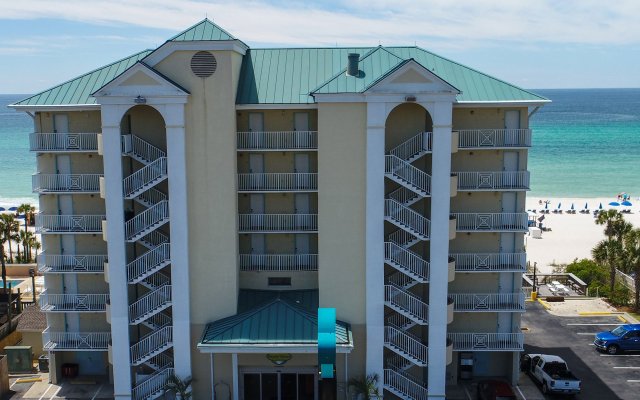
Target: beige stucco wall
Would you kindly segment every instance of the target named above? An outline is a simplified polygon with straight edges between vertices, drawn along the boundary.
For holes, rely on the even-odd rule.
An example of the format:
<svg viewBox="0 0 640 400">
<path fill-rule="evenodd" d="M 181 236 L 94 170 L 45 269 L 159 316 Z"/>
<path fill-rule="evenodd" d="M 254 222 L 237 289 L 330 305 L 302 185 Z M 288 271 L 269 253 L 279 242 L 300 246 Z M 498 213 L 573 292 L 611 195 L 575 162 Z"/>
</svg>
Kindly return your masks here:
<svg viewBox="0 0 640 400">
<path fill-rule="evenodd" d="M 265 250 L 266 254 L 295 254 L 295 246 L 296 234 L 288 234 L 265 234 Z M 239 248 L 240 254 L 247 254 L 251 253 L 251 234 L 241 234 L 239 237 Z M 318 249 L 317 238 L 317 234 L 309 233 L 309 250 L 311 254 L 317 254 Z"/>
<path fill-rule="evenodd" d="M 351 324 L 354 331 L 355 350 L 350 359 L 350 369 L 354 374 L 363 372 L 365 349 L 364 345 L 365 329 L 365 299 L 366 291 L 364 283 L 365 271 L 365 222 L 366 108 L 366 104 L 320 104 L 318 112 L 318 125 L 319 157 L 318 161 L 319 181 L 318 203 L 319 225 L 318 245 L 319 251 L 319 271 L 320 307 L 337 307 L 337 318 Z"/>
<path fill-rule="evenodd" d="M 73 112 L 37 112 L 35 117 L 37 131 L 44 133 L 52 133 L 54 129 L 53 124 L 53 114 L 65 114 L 68 116 L 69 126 L 69 132 L 76 133 L 92 133 L 101 131 L 101 124 L 100 111 L 75 111 Z"/>
<path fill-rule="evenodd" d="M 269 272 L 252 272 L 240 272 L 240 288 L 245 289 L 268 290 L 294 290 L 317 289 L 318 285 L 317 272 L 309 271 L 291 271 Z M 271 277 L 287 277 L 291 278 L 291 286 L 284 287 L 282 286 L 268 286 L 268 279 Z"/>
<path fill-rule="evenodd" d="M 317 117 L 318 113 L 317 110 L 309 109 L 291 109 L 287 110 L 242 110 L 237 112 L 237 127 L 238 131 L 249 131 L 249 114 L 254 113 L 259 113 L 263 115 L 263 119 L 265 131 L 290 131 L 294 130 L 294 117 L 295 113 L 307 113 L 309 117 L 309 130 L 317 130 Z"/>
<path fill-rule="evenodd" d="M 103 162 L 102 157 L 94 153 L 62 154 L 44 153 L 37 157 L 37 172 L 45 174 L 57 174 L 56 167 L 57 160 L 61 157 L 68 158 L 72 174 L 103 174 Z"/>
<path fill-rule="evenodd" d="M 385 147 L 387 151 L 391 149 L 419 133 L 432 130 L 432 122 L 431 117 L 427 111 L 422 107 L 416 104 L 410 103 L 404 103 L 394 108 L 390 113 L 386 121 Z"/>
<path fill-rule="evenodd" d="M 528 116 L 526 107 L 498 108 L 493 107 L 481 108 L 472 108 L 461 107 L 453 109 L 453 129 L 486 129 L 490 128 L 497 129 L 504 129 L 505 111 L 510 110 L 520 110 L 520 127 L 523 129 L 528 128 Z"/>
<path fill-rule="evenodd" d="M 304 154 L 308 155 L 309 161 L 309 172 L 317 172 L 317 152 L 262 152 L 260 153 L 263 157 L 263 164 L 264 168 L 263 172 L 268 173 L 291 173 L 295 172 L 295 154 Z M 259 172 L 250 170 L 250 159 L 249 152 L 238 152 L 238 173 Z"/>
</svg>

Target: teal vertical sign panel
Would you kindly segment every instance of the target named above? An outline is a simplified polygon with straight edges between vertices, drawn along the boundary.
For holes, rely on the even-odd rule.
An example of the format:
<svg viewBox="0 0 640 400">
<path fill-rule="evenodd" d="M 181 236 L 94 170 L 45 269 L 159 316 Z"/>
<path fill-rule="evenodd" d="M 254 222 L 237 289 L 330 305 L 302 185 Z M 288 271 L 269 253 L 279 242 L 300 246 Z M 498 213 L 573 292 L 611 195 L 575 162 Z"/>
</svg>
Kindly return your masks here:
<svg viewBox="0 0 640 400">
<path fill-rule="evenodd" d="M 321 379 L 329 379 L 334 378 L 334 371 L 336 360 L 336 334 L 335 330 L 336 324 L 336 312 L 335 308 L 318 308 L 318 362 L 320 370 L 320 375 Z"/>
</svg>

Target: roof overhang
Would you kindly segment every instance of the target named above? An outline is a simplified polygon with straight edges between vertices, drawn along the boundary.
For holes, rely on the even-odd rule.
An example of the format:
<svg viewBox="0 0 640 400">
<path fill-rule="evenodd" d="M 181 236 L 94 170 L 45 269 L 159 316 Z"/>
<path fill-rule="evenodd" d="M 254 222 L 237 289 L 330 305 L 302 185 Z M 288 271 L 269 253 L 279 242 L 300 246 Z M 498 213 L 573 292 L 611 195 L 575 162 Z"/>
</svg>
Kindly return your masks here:
<svg viewBox="0 0 640 400">
<path fill-rule="evenodd" d="M 285 104 L 236 104 L 236 110 L 278 110 L 282 109 L 286 110 L 297 109 L 317 109 L 318 107 L 316 103 L 289 103 Z"/>
<path fill-rule="evenodd" d="M 93 111 L 100 110 L 100 104 L 83 104 L 61 105 L 21 105 L 11 104 L 7 106 L 18 111 L 31 112 L 57 112 L 80 111 Z"/>
<path fill-rule="evenodd" d="M 216 353 L 220 354 L 239 353 L 283 353 L 306 354 L 317 354 L 317 343 L 309 344 L 208 344 L 198 343 L 197 348 L 202 353 Z M 353 349 L 353 345 L 346 345 L 336 344 L 336 353 L 351 353 Z"/>
<path fill-rule="evenodd" d="M 249 47 L 241 41 L 236 39 L 237 40 L 207 41 L 168 41 L 144 58 L 144 62 L 152 67 L 154 66 L 176 51 L 233 51 L 238 53 L 241 55 L 245 55 Z"/>
<path fill-rule="evenodd" d="M 517 100 L 495 101 L 458 101 L 454 103 L 454 108 L 471 108 L 494 107 L 528 107 L 543 106 L 546 104 L 551 103 L 551 100 Z"/>
</svg>

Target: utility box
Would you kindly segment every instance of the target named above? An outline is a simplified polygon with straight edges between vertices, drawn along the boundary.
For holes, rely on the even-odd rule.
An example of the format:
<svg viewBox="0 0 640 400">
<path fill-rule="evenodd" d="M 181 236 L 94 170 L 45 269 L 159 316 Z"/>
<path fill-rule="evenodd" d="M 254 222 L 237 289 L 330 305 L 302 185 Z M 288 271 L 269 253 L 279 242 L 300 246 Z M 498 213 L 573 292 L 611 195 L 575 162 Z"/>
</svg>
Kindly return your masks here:
<svg viewBox="0 0 640 400">
<path fill-rule="evenodd" d="M 460 379 L 464 380 L 468 380 L 473 378 L 473 364 L 474 362 L 472 353 L 460 353 L 459 370 L 459 375 Z"/>
<path fill-rule="evenodd" d="M 31 373 L 33 368 L 32 363 L 32 346 L 7 346 L 4 348 L 7 356 L 7 360 L 8 368 L 9 373 Z"/>
</svg>

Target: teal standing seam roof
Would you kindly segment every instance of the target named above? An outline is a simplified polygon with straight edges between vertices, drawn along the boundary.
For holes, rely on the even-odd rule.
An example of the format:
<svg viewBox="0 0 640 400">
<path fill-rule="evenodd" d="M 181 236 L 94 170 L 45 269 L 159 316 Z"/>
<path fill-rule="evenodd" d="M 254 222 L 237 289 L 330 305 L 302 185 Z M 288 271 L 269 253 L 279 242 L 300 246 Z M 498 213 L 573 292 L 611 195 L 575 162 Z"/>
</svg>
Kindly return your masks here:
<svg viewBox="0 0 640 400">
<path fill-rule="evenodd" d="M 169 41 L 213 41 L 236 40 L 232 35 L 208 19 L 204 19 L 191 27 L 169 39 Z"/>
<path fill-rule="evenodd" d="M 96 104 L 96 99 L 90 95 L 117 77 L 129 68 L 152 52 L 152 50 L 145 50 L 90 72 L 13 104 L 21 106 L 60 105 L 79 105 Z"/>
<path fill-rule="evenodd" d="M 219 320 L 209 324 L 205 328 L 199 345 L 245 345 L 252 344 L 311 345 L 317 344 L 318 325 L 317 314 L 317 309 L 313 312 L 307 311 L 303 308 L 280 297 L 277 297 L 255 308 L 233 316 Z M 341 321 L 336 321 L 336 344 L 343 345 L 352 345 L 352 335 L 350 325 Z"/>
</svg>

